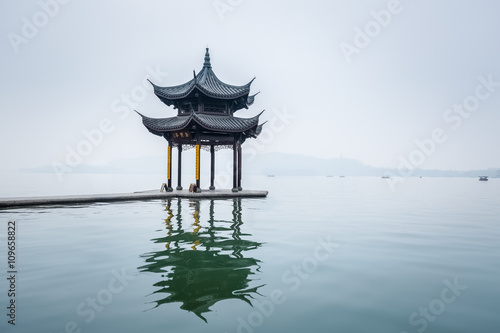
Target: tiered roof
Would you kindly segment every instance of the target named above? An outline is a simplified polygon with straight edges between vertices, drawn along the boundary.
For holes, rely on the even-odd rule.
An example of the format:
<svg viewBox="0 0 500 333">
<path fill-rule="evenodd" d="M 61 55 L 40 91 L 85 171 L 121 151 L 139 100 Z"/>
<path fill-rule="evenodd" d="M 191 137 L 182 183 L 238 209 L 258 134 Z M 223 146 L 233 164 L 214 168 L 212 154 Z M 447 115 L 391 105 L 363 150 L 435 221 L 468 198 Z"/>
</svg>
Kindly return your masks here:
<svg viewBox="0 0 500 333">
<path fill-rule="evenodd" d="M 243 108 L 247 108 L 253 103 L 255 95 L 249 96 L 250 86 L 255 78 L 246 84 L 241 86 L 232 85 L 225 83 L 218 78 L 213 71 L 210 61 L 209 49 L 207 47 L 203 67 L 196 75 L 193 71 L 194 78 L 183 84 L 175 86 L 163 87 L 158 86 L 150 81 L 154 88 L 154 92 L 163 102 L 169 106 L 173 105 L 175 101 L 188 97 L 194 90 L 197 90 L 206 96 L 211 98 L 237 101 L 239 109 Z"/>
</svg>

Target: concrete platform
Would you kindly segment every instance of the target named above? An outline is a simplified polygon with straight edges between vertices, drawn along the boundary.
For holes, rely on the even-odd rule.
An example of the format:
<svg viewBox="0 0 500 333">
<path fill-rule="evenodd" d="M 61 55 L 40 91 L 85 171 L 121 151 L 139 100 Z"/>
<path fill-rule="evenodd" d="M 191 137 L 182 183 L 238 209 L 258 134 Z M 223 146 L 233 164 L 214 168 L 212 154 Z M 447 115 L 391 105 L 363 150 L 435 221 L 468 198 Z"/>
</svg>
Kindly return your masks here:
<svg viewBox="0 0 500 333">
<path fill-rule="evenodd" d="M 78 195 L 58 196 L 36 197 L 0 198 L 0 209 L 5 209 L 23 207 L 74 204 L 78 204 L 102 202 L 133 201 L 170 198 L 189 198 L 212 199 L 237 198 L 253 198 L 266 197 L 269 191 L 262 191 L 244 190 L 236 192 L 229 190 L 204 190 L 200 193 L 193 193 L 186 190 L 167 192 L 161 192 L 158 190 L 145 191 L 131 193 L 111 194 Z"/>
</svg>

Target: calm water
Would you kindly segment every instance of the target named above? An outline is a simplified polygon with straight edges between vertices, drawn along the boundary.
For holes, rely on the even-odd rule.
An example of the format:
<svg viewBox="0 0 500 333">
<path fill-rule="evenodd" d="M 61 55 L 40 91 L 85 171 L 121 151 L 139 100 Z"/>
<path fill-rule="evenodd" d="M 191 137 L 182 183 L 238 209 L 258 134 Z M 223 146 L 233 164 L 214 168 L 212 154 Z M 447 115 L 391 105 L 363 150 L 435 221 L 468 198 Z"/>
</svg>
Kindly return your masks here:
<svg viewBox="0 0 500 333">
<path fill-rule="evenodd" d="M 149 201 L 0 211 L 1 233 L 0 267 L 3 277 L 7 270 L 6 235 L 8 221 L 17 221 L 17 315 L 15 328 L 8 324 L 6 314 L 1 315 L 0 332 L 246 332 L 454 332 L 499 332 L 500 326 L 500 178 L 481 183 L 477 179 L 439 178 L 410 179 L 391 190 L 384 179 L 376 178 L 262 178 L 249 179 L 247 187 L 270 190 L 267 199 Z M 103 183 L 105 176 L 91 185 L 82 179 L 82 191 L 89 193 L 127 190 L 136 182 L 156 184 L 153 180 L 133 179 Z M 19 195 L 56 192 L 26 186 L 10 188 Z M 7 313 L 7 279 L 0 280 L 1 309 Z"/>
</svg>

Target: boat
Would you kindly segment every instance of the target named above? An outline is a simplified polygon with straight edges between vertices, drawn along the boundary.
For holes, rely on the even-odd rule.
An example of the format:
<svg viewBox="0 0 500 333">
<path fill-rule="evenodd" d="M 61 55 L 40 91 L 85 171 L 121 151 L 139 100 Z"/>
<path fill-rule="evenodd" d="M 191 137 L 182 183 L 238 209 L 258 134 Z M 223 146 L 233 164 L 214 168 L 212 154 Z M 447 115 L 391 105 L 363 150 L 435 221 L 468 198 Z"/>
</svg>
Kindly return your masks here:
<svg viewBox="0 0 500 333">
<path fill-rule="evenodd" d="M 384 179 L 388 179 L 391 177 L 388 175 L 383 175 L 382 178 Z"/>
<path fill-rule="evenodd" d="M 488 176 L 479 176 L 479 181 L 488 181 Z"/>
</svg>

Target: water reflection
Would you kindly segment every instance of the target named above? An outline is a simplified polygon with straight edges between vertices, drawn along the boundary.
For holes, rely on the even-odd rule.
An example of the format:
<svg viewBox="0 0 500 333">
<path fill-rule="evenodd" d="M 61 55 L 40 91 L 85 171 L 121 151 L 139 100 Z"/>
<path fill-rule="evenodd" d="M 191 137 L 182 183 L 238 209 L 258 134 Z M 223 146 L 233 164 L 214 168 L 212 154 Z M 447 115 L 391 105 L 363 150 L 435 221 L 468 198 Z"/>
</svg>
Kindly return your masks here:
<svg viewBox="0 0 500 333">
<path fill-rule="evenodd" d="M 263 244 L 250 240 L 251 235 L 242 233 L 241 228 L 243 224 L 242 219 L 241 199 L 234 199 L 232 203 L 232 220 L 215 219 L 215 202 L 224 205 L 228 201 L 199 201 L 175 199 L 167 201 L 166 208 L 166 235 L 151 240 L 155 243 L 165 244 L 163 250 L 149 253 L 144 255 L 146 264 L 138 268 L 144 272 L 159 273 L 162 279 L 153 285 L 158 288 L 153 294 L 161 296 L 156 302 L 156 308 L 162 304 L 178 302 L 182 303 L 180 308 L 192 312 L 205 321 L 203 313 L 210 311 L 210 307 L 219 301 L 229 299 L 239 299 L 251 304 L 250 300 L 260 286 L 253 286 L 256 279 L 254 275 L 260 270 L 259 261 L 249 256 L 252 251 Z M 208 222 L 200 221 L 200 213 L 206 214 L 208 210 Z"/>
</svg>

